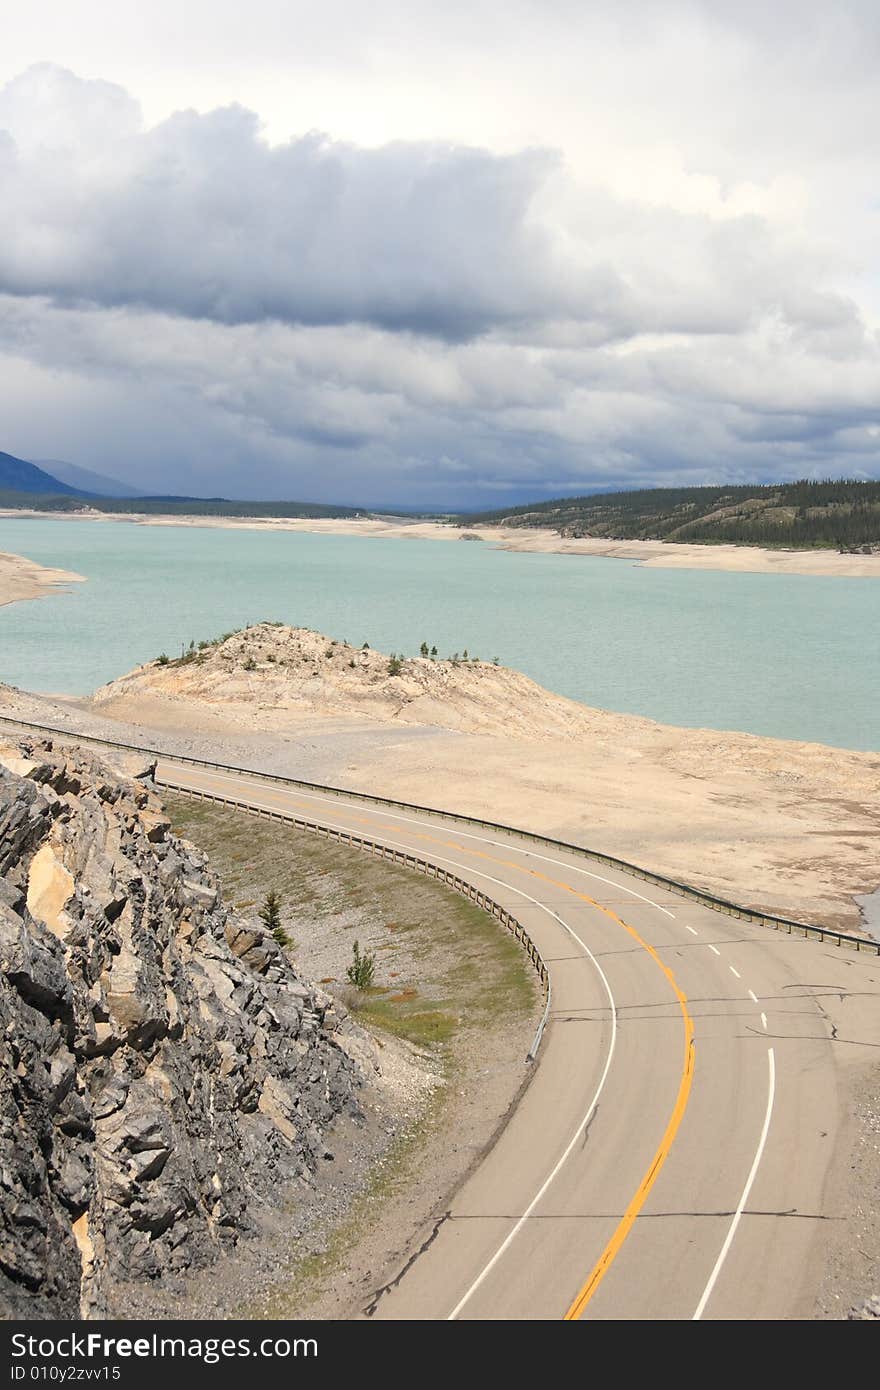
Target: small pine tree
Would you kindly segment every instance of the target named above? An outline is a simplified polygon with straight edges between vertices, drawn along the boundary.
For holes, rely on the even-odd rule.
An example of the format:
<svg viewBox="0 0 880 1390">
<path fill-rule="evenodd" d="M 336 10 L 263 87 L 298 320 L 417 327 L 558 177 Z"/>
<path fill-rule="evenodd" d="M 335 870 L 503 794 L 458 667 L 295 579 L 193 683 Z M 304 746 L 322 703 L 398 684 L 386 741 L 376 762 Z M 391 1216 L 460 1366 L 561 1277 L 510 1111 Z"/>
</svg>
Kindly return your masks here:
<svg viewBox="0 0 880 1390">
<path fill-rule="evenodd" d="M 436 645 L 431 647 L 430 655 L 432 659 L 436 659 L 438 654 L 438 650 Z"/>
<path fill-rule="evenodd" d="M 282 926 L 281 915 L 281 905 L 279 896 L 274 889 L 268 891 L 259 913 L 260 918 L 278 945 L 284 948 L 292 946 L 292 940 Z"/>
<path fill-rule="evenodd" d="M 361 953 L 358 940 L 353 942 L 353 958 L 352 963 L 347 969 L 347 977 L 350 983 L 360 990 L 368 989 L 373 981 L 375 965 L 375 955 L 366 952 Z"/>
<path fill-rule="evenodd" d="M 420 654 L 423 658 L 427 658 L 429 654 L 429 649 L 427 643 L 423 641 L 420 646 Z"/>
<path fill-rule="evenodd" d="M 388 673 L 393 676 L 399 675 L 402 668 L 402 658 L 393 652 L 389 655 L 388 668 Z"/>
</svg>

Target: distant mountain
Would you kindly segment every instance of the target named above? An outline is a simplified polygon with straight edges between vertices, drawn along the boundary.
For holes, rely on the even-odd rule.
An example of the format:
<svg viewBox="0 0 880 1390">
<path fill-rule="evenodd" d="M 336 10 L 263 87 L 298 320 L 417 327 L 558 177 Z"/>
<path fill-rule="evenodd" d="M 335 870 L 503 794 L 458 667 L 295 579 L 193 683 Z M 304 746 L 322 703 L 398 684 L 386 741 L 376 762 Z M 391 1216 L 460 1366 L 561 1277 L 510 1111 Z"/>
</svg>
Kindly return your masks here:
<svg viewBox="0 0 880 1390">
<path fill-rule="evenodd" d="M 46 471 L 27 461 L 0 451 L 0 489 L 19 493 L 44 495 L 85 496 L 89 494 L 60 480 Z"/>
<path fill-rule="evenodd" d="M 50 459 L 32 460 L 36 466 L 47 471 L 54 477 L 71 486 L 76 490 L 102 497 L 122 498 L 144 496 L 144 493 L 116 479 L 73 464 L 64 460 Z"/>
</svg>

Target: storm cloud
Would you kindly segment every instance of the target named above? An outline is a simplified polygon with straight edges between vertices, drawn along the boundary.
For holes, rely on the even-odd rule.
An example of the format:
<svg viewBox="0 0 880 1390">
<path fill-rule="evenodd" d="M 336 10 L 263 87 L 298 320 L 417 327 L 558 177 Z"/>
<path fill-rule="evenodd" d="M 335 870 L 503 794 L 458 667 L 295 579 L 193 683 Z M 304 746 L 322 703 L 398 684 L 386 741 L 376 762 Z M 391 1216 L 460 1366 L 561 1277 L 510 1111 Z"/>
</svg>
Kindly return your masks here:
<svg viewBox="0 0 880 1390">
<path fill-rule="evenodd" d="M 88 82 L 51 67 L 36 67 L 11 84 L 0 101 L 0 170 L 4 199 L 4 236 L 0 245 L 0 290 L 20 295 L 47 294 L 60 302 L 143 307 L 231 324 L 269 320 L 315 325 L 355 322 L 455 339 L 474 336 L 493 327 L 572 313 L 579 317 L 612 316 L 623 293 L 615 275 L 602 265 L 577 270 L 560 259 L 547 228 L 530 218 L 532 200 L 559 160 L 552 152 L 537 150 L 499 157 L 485 150 L 403 142 L 363 150 L 314 132 L 274 148 L 261 137 L 257 115 L 235 105 L 203 115 L 184 110 L 151 129 L 142 129 L 129 95 L 106 83 Z"/>
<path fill-rule="evenodd" d="M 260 82 L 272 119 L 247 96 L 214 28 L 209 68 L 198 65 L 195 27 L 180 36 L 185 72 L 143 93 L 46 61 L 12 72 L 0 93 L 0 394 L 4 449 L 26 457 L 65 457 L 152 490 L 386 504 L 476 507 L 603 487 L 841 475 L 880 476 L 880 373 L 875 132 L 866 123 L 878 30 L 870 9 L 845 3 L 812 35 L 791 10 L 678 2 L 657 13 L 639 0 L 614 7 L 486 3 L 445 13 L 381 0 L 379 13 L 396 19 L 376 49 L 353 8 L 333 0 L 326 21 L 284 31 L 281 11 L 254 0 L 285 56 L 272 68 L 272 33 L 240 30 L 242 52 L 261 53 Z M 294 108 L 314 107 L 314 117 L 279 132 L 281 92 Z M 206 70 L 222 99 L 189 103 Z M 346 14 L 355 28 L 334 49 L 330 21 Z M 240 12 L 217 0 L 234 33 Z M 821 53 L 849 79 L 832 78 Z M 131 67 L 134 44 L 116 48 Z M 805 115 L 796 123 L 792 85 Z M 434 40 L 420 43 L 417 20 Z"/>
</svg>

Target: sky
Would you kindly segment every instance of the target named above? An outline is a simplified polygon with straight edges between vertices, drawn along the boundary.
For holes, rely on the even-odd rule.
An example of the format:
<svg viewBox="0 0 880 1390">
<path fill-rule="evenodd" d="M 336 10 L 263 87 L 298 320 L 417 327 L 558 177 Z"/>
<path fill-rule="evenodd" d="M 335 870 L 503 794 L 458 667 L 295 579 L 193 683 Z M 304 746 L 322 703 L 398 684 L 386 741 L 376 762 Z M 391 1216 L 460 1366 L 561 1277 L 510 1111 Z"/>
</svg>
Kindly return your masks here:
<svg viewBox="0 0 880 1390">
<path fill-rule="evenodd" d="M 321 0 L 150 0 L 32 0 L 4 16 L 0 71 L 0 449 L 30 459 L 62 458 L 152 492 L 465 510 L 608 489 L 839 477 L 880 479 L 880 5 L 870 0 L 527 0 Z"/>
</svg>

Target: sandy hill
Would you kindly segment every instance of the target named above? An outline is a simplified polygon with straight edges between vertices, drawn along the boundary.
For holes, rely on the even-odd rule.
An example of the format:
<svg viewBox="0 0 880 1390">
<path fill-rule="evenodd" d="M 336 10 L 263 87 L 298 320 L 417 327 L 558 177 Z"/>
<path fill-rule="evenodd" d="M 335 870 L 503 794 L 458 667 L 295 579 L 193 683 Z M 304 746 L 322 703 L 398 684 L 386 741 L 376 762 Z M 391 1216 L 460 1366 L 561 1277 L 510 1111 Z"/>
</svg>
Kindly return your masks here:
<svg viewBox="0 0 880 1390">
<path fill-rule="evenodd" d="M 99 690 L 92 699 L 38 697 L 0 685 L 0 708 L 13 717 L 179 751 L 185 754 L 456 810 L 591 846 L 743 903 L 848 931 L 861 929 L 862 912 L 879 910 L 877 838 L 880 833 L 880 759 L 877 754 L 727 731 L 670 727 L 644 718 L 594 709 L 555 695 L 515 671 L 481 662 L 402 660 L 330 640 L 312 631 L 263 624 L 195 649 L 183 659 L 150 662 Z"/>
<path fill-rule="evenodd" d="M 95 707 L 121 718 L 143 699 L 192 707 L 195 701 L 265 727 L 280 727 L 287 715 L 352 716 L 383 722 L 393 721 L 518 738 L 578 738 L 595 731 L 600 713 L 546 690 L 521 673 L 475 659 L 404 658 L 352 646 L 307 629 L 262 623 L 192 649 L 179 659 L 157 659 L 98 689 L 91 700 Z"/>
</svg>

